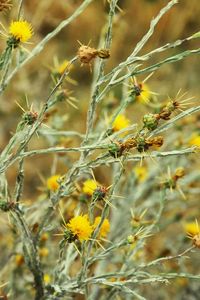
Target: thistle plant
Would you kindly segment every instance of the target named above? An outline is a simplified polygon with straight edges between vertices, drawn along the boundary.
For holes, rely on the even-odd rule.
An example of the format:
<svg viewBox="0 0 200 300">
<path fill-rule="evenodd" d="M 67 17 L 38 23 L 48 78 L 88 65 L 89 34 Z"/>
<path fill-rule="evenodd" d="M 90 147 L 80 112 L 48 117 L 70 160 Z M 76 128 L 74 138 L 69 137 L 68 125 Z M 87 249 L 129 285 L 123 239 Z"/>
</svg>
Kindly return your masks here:
<svg viewBox="0 0 200 300">
<path fill-rule="evenodd" d="M 6 13 L 1 24 L 1 33 L 4 43 L 0 56 L 0 92 L 3 105 L 9 94 L 9 100 L 19 112 L 16 126 L 12 126 L 12 135 L 3 143 L 0 159 L 0 213 L 2 228 L 0 232 L 1 257 L 0 266 L 0 299 L 33 299 L 37 300 L 78 299 L 157 299 L 173 297 L 186 300 L 187 293 L 198 295 L 196 288 L 200 279 L 195 263 L 195 255 L 199 254 L 200 242 L 198 198 L 200 189 L 198 164 L 200 143 L 199 116 L 200 107 L 191 90 L 185 92 L 185 86 L 178 82 L 175 91 L 168 88 L 166 93 L 158 84 L 151 90 L 150 83 L 158 80 L 160 72 L 166 73 L 165 66 L 179 64 L 200 53 L 197 43 L 200 36 L 198 29 L 187 37 L 182 36 L 163 45 L 158 44 L 151 50 L 146 46 L 169 14 L 177 13 L 174 8 L 184 5 L 176 0 L 167 1 L 150 22 L 149 29 L 136 44 L 128 47 L 129 56 L 116 62 L 114 48 L 117 38 L 118 25 L 126 19 L 127 8 L 118 0 L 101 1 L 86 0 L 82 1 L 70 1 L 66 6 L 69 11 L 76 9 L 49 32 L 42 37 L 45 28 L 40 28 L 31 23 L 25 2 L 0 1 L 0 12 Z M 63 58 L 57 47 L 50 49 L 51 42 L 59 43 L 56 39 L 63 29 L 81 21 L 78 17 L 87 15 L 89 9 L 96 10 L 100 7 L 106 14 L 105 23 L 96 40 L 77 42 L 75 36 L 73 42 L 77 50 L 71 55 L 67 52 Z M 30 62 L 33 69 L 37 66 L 35 75 L 30 74 L 31 88 L 27 87 L 29 81 L 26 71 Z M 88 81 L 87 92 L 84 86 L 85 77 Z M 2 122 L 2 129 L 11 126 Z M 54 58 L 49 59 L 48 52 L 53 53 Z M 44 62 L 37 63 L 43 54 Z M 14 82 L 20 83 L 17 92 Z M 168 283 L 173 284 L 173 291 L 168 287 Z M 160 288 L 153 291 L 153 284 Z M 146 8 L 145 3 L 141 15 Z"/>
</svg>

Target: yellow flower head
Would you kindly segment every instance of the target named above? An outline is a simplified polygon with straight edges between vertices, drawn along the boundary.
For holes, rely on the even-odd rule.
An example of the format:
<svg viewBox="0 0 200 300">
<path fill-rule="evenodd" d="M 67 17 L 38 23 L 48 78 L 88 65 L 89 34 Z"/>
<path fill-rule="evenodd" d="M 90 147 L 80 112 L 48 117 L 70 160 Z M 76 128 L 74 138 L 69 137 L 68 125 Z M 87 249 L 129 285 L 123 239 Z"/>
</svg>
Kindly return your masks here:
<svg viewBox="0 0 200 300">
<path fill-rule="evenodd" d="M 17 266 L 21 266 L 24 262 L 24 256 L 20 254 L 16 254 L 15 258 L 15 262 Z"/>
<path fill-rule="evenodd" d="M 49 251 L 48 248 L 44 247 L 43 247 L 39 249 L 39 253 L 40 257 L 47 257 L 49 255 Z"/>
<path fill-rule="evenodd" d="M 110 224 L 108 219 L 106 218 L 103 222 L 100 229 L 99 236 L 100 237 L 106 237 L 110 230 Z M 95 218 L 95 221 L 93 227 L 94 225 L 94 229 L 96 229 L 100 222 L 101 221 L 101 217 L 99 216 Z"/>
<path fill-rule="evenodd" d="M 82 242 L 83 241 L 88 240 L 91 236 L 93 229 L 93 228 L 90 223 L 87 215 L 82 215 L 84 216 L 78 216 L 74 217 L 68 222 L 67 227 L 71 232 L 73 235 L 77 237 L 78 240 Z"/>
<path fill-rule="evenodd" d="M 113 123 L 112 128 L 115 131 L 120 131 L 120 130 L 125 128 L 129 126 L 130 124 L 130 120 L 123 115 L 124 114 L 119 114 L 115 119 Z"/>
<path fill-rule="evenodd" d="M 10 23 L 9 31 L 10 35 L 14 38 L 19 42 L 25 43 L 26 42 L 31 38 L 33 34 L 33 30 L 31 24 L 26 21 L 22 20 L 18 21 L 12 21 L 11 25 Z"/>
<path fill-rule="evenodd" d="M 141 182 L 145 181 L 148 175 L 148 171 L 146 167 L 144 166 L 138 166 L 140 165 L 136 166 L 133 170 L 138 180 Z"/>
<path fill-rule="evenodd" d="M 49 237 L 48 232 L 47 234 L 46 232 L 42 234 L 41 237 L 41 242 L 46 242 L 47 241 Z"/>
<path fill-rule="evenodd" d="M 92 196 L 94 192 L 97 187 L 97 183 L 96 181 L 91 179 L 87 179 L 83 184 L 83 188 L 82 189 L 83 193 L 88 195 L 91 196 Z"/>
<path fill-rule="evenodd" d="M 54 191 L 54 192 L 58 189 L 59 185 L 58 180 L 60 179 L 60 175 L 54 175 L 52 176 L 47 179 L 47 187 L 50 191 Z"/>
<path fill-rule="evenodd" d="M 139 84 L 141 91 L 140 95 L 136 96 L 136 101 L 137 99 L 140 103 L 145 104 L 149 102 L 151 98 L 151 92 L 147 84 L 143 83 L 141 83 Z"/>
<path fill-rule="evenodd" d="M 189 145 L 191 146 L 195 146 L 200 147 L 200 135 L 196 133 L 193 133 L 189 140 Z"/>
<path fill-rule="evenodd" d="M 56 66 L 56 70 L 55 68 L 56 73 L 63 74 L 65 70 L 68 66 L 69 65 L 69 61 L 65 60 L 61 63 L 57 65 L 59 66 Z M 70 70 L 72 68 L 72 64 L 69 68 Z"/>
<path fill-rule="evenodd" d="M 44 280 L 45 284 L 49 284 L 51 281 L 51 276 L 48 274 L 44 274 Z"/>
<path fill-rule="evenodd" d="M 198 226 L 196 222 L 188 222 L 184 224 L 184 228 L 185 232 L 192 236 L 194 236 L 198 234 L 199 234 L 199 230 Z"/>
</svg>

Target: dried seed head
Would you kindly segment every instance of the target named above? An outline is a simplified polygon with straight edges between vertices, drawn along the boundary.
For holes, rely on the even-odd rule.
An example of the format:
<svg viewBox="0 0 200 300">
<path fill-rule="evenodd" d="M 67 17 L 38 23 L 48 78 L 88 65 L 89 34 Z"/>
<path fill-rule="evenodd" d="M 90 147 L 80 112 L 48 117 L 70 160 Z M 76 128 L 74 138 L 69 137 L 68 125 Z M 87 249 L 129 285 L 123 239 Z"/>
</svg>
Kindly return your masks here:
<svg viewBox="0 0 200 300">
<path fill-rule="evenodd" d="M 5 12 L 11 9 L 12 8 L 12 4 L 11 0 L 0 0 L 0 12 Z"/>
<path fill-rule="evenodd" d="M 147 151 L 149 149 L 149 145 L 146 141 L 145 137 L 141 136 L 140 135 L 137 139 L 137 148 L 138 152 L 141 152 L 139 153 Z"/>
<path fill-rule="evenodd" d="M 167 120 L 169 120 L 171 115 L 171 112 L 169 111 L 165 108 L 163 108 L 163 109 L 159 114 L 160 119 Z"/>
<path fill-rule="evenodd" d="M 95 49 L 85 45 L 81 45 L 78 51 L 78 56 L 81 63 L 86 64 L 90 64 L 92 60 L 98 56 L 98 50 Z"/>
<path fill-rule="evenodd" d="M 164 106 L 159 114 L 159 118 L 165 120 L 169 120 L 171 115 L 175 110 L 179 109 L 180 105 L 178 101 L 175 99 L 173 100 L 168 101 L 166 105 Z"/>
<path fill-rule="evenodd" d="M 110 53 L 109 49 L 102 49 L 98 50 L 98 53 L 97 54 L 99 58 L 106 59 L 110 57 Z"/>
<path fill-rule="evenodd" d="M 184 168 L 180 167 L 181 168 L 176 169 L 174 176 L 175 179 L 176 177 L 176 180 L 183 177 L 185 175 L 185 171 Z"/>
<path fill-rule="evenodd" d="M 162 136 L 158 136 L 156 137 L 150 138 L 147 140 L 147 144 L 150 146 L 152 146 L 161 147 L 163 144 L 164 140 Z"/>
<path fill-rule="evenodd" d="M 112 142 L 109 147 L 109 151 L 110 155 L 114 157 L 115 158 L 122 156 L 124 153 L 137 146 L 137 142 L 135 138 L 130 138 L 123 142 L 116 141 L 118 142 Z"/>
<path fill-rule="evenodd" d="M 98 50 L 94 48 L 85 45 L 81 45 L 78 51 L 78 56 L 81 63 L 86 64 L 90 64 L 94 58 L 95 59 L 97 57 L 104 59 L 106 59 L 110 57 L 110 53 L 109 49 L 100 49 Z"/>
<path fill-rule="evenodd" d="M 183 177 L 185 174 L 185 170 L 181 167 L 177 169 L 176 169 L 175 173 L 166 180 L 164 181 L 162 185 L 166 188 L 173 189 L 175 189 L 177 187 L 177 183 L 179 179 Z"/>
<path fill-rule="evenodd" d="M 200 248 L 200 233 L 197 234 L 192 238 L 194 246 L 198 248 Z"/>
<path fill-rule="evenodd" d="M 137 142 L 136 142 L 135 138 L 130 138 L 126 140 L 123 144 L 124 151 L 125 150 L 131 150 L 129 149 L 133 148 L 137 146 Z"/>
<path fill-rule="evenodd" d="M 106 187 L 102 186 L 98 186 L 94 191 L 92 197 L 92 201 L 99 201 L 104 199 L 107 193 L 108 189 Z"/>
</svg>

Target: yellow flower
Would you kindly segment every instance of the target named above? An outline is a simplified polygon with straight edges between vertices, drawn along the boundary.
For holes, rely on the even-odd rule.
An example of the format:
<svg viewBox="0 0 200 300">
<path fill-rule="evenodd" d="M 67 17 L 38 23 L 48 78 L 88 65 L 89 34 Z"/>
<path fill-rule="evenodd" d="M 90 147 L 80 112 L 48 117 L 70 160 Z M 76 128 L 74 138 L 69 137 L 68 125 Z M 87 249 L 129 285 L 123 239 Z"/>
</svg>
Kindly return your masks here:
<svg viewBox="0 0 200 300">
<path fill-rule="evenodd" d="M 67 227 L 71 232 L 72 234 L 78 238 L 81 242 L 89 239 L 91 236 L 93 229 L 93 228 L 90 223 L 87 215 L 82 215 L 84 216 L 78 216 L 74 217 L 68 222 Z"/>
<path fill-rule="evenodd" d="M 195 235 L 199 234 L 199 230 L 198 226 L 196 222 L 188 222 L 184 224 L 184 228 L 185 232 L 191 235 L 191 236 L 195 236 Z"/>
<path fill-rule="evenodd" d="M 48 233 L 46 233 L 46 232 L 42 234 L 41 237 L 41 242 L 46 242 L 47 241 L 49 236 Z"/>
<path fill-rule="evenodd" d="M 20 254 L 16 254 L 15 258 L 15 262 L 17 266 L 21 266 L 24 262 L 24 256 Z"/>
<path fill-rule="evenodd" d="M 65 60 L 64 61 L 56 66 L 56 70 L 55 68 L 56 73 L 63 74 L 65 70 L 68 66 L 69 65 L 69 61 Z M 70 70 L 72 68 L 72 64 L 69 68 Z"/>
<path fill-rule="evenodd" d="M 106 237 L 110 230 L 110 224 L 108 219 L 106 218 L 103 222 L 100 229 L 99 233 L 99 237 Z M 95 221 L 93 227 L 94 225 L 94 229 L 96 229 L 99 224 L 101 220 L 101 217 L 99 216 L 95 218 Z"/>
<path fill-rule="evenodd" d="M 115 131 L 120 131 L 120 130 L 125 128 L 129 126 L 130 124 L 130 120 L 123 115 L 124 114 L 119 114 L 115 119 L 113 123 L 112 128 Z"/>
<path fill-rule="evenodd" d="M 31 24 L 26 21 L 22 20 L 18 21 L 12 21 L 11 25 L 10 23 L 9 31 L 10 35 L 14 38 L 19 42 L 26 42 L 31 38 L 33 34 L 33 30 Z"/>
<path fill-rule="evenodd" d="M 49 284 L 51 281 L 51 276 L 48 274 L 44 274 L 44 280 L 45 284 Z"/>
<path fill-rule="evenodd" d="M 39 255 L 42 257 L 47 257 L 49 255 L 49 251 L 48 248 L 44 247 L 42 248 L 40 248 L 39 251 Z"/>
<path fill-rule="evenodd" d="M 182 287 L 186 287 L 189 283 L 189 282 L 187 278 L 176 278 L 175 280 L 175 284 L 182 288 Z"/>
<path fill-rule="evenodd" d="M 58 180 L 60 179 L 60 175 L 54 175 L 52 176 L 47 179 L 47 187 L 50 191 L 54 191 L 54 192 L 58 189 L 59 185 Z"/>
<path fill-rule="evenodd" d="M 140 165 L 136 166 L 133 170 L 138 180 L 141 182 L 145 181 L 148 175 L 148 171 L 146 167 L 144 166 L 138 166 Z"/>
<path fill-rule="evenodd" d="M 200 135 L 197 133 L 193 133 L 189 140 L 189 145 L 192 146 L 196 146 L 200 147 Z"/>
<path fill-rule="evenodd" d="M 140 86 L 141 92 L 139 96 L 136 96 L 136 100 L 137 100 L 142 103 L 144 104 L 149 102 L 151 98 L 151 94 L 152 94 L 150 90 L 149 89 L 148 85 L 144 84 L 146 83 L 141 83 Z"/>
<path fill-rule="evenodd" d="M 91 179 L 87 179 L 83 184 L 83 188 L 82 189 L 84 194 L 88 194 L 86 195 L 92 196 L 94 192 L 97 187 L 97 183 L 96 181 Z"/>
</svg>

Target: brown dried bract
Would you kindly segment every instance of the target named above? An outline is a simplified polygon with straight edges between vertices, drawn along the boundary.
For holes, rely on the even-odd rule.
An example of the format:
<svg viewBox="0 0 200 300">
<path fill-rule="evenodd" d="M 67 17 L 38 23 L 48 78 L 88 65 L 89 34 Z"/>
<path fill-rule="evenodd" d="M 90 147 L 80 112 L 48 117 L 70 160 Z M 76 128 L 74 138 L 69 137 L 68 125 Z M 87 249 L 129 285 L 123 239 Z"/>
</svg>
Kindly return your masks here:
<svg viewBox="0 0 200 300">
<path fill-rule="evenodd" d="M 197 234 L 192 238 L 194 246 L 198 248 L 200 248 L 200 233 Z"/>
<path fill-rule="evenodd" d="M 106 59 L 110 57 L 110 51 L 107 49 L 98 49 L 100 50 L 91 47 L 88 45 L 82 45 L 82 43 L 78 51 L 78 57 L 81 63 L 84 64 L 89 64 L 89 66 L 94 58 L 98 57 L 102 59 Z"/>
<path fill-rule="evenodd" d="M 0 12 L 5 12 L 11 9 L 12 7 L 12 2 L 9 0 L 0 0 Z"/>
<path fill-rule="evenodd" d="M 88 46 L 83 45 L 79 48 L 78 52 L 78 56 L 81 62 L 81 63 L 86 64 L 90 64 L 92 60 L 93 60 L 96 56 L 97 58 L 98 52 L 99 51 L 94 48 L 92 48 Z"/>
</svg>

